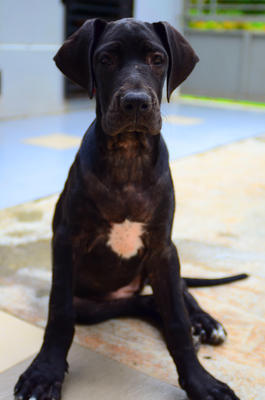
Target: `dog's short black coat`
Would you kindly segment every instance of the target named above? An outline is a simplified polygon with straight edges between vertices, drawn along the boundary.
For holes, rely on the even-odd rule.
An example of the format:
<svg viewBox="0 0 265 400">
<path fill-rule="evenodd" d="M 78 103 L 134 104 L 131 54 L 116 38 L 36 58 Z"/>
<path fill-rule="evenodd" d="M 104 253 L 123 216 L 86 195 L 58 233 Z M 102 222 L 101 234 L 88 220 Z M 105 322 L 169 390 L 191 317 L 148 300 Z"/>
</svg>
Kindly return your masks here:
<svg viewBox="0 0 265 400">
<path fill-rule="evenodd" d="M 53 277 L 49 309 L 49 316 L 42 348 L 32 364 L 20 378 L 15 388 L 16 399 L 58 400 L 61 395 L 61 388 L 67 366 L 66 357 L 73 338 L 75 322 L 91 324 L 113 317 L 128 316 L 151 317 L 161 324 L 168 349 L 176 365 L 181 386 L 192 400 L 234 400 L 238 398 L 227 385 L 217 380 L 202 367 L 197 358 L 191 334 L 196 334 L 203 343 L 220 344 L 226 336 L 222 325 L 202 310 L 187 290 L 186 284 L 195 285 L 222 283 L 226 281 L 188 280 L 180 279 L 180 267 L 176 248 L 170 239 L 175 204 L 166 146 L 160 133 L 161 125 L 160 105 L 163 85 L 167 77 L 167 95 L 169 100 L 172 91 L 190 74 L 199 58 L 184 38 L 172 27 L 164 22 L 150 24 L 128 19 L 108 23 L 98 19 L 88 21 L 65 42 L 55 57 L 56 64 L 66 76 L 88 90 L 90 97 L 96 92 L 96 118 L 86 133 L 71 169 L 63 191 L 58 201 L 53 222 Z M 152 287 L 154 295 L 140 295 L 141 291 L 148 282 Z M 231 281 L 244 276 L 227 279 Z"/>
</svg>

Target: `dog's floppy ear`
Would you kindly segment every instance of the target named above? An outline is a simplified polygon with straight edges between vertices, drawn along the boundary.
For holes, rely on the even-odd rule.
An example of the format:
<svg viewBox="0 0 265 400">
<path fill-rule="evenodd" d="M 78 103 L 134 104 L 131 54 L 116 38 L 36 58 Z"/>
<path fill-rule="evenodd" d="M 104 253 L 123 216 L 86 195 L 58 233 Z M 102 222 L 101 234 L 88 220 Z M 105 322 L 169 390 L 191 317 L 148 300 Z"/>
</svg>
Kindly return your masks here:
<svg viewBox="0 0 265 400">
<path fill-rule="evenodd" d="M 57 66 L 65 76 L 87 90 L 90 98 L 93 98 L 94 80 L 92 63 L 93 51 L 96 43 L 104 29 L 107 23 L 106 21 L 98 19 L 89 19 L 79 29 L 66 40 L 55 56 L 54 60 Z"/>
<path fill-rule="evenodd" d="M 192 71 L 195 65 L 199 60 L 199 59 L 195 52 L 190 45 L 182 35 L 173 27 L 169 23 L 165 22 L 158 22 L 153 24 L 154 28 L 156 32 L 160 38 L 168 54 L 169 60 L 168 70 L 167 75 L 167 100 L 169 101 L 171 94 L 188 76 Z"/>
</svg>

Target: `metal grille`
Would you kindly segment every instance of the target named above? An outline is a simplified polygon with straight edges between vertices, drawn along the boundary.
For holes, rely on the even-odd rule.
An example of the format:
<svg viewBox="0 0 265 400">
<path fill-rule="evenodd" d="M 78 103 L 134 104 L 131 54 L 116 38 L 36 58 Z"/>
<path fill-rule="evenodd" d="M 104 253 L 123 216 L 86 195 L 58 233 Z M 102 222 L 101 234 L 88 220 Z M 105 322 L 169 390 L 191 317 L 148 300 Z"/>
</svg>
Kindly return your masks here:
<svg viewBox="0 0 265 400">
<path fill-rule="evenodd" d="M 108 21 L 123 18 L 132 17 L 133 9 L 133 0 L 65 0 L 66 9 L 65 32 L 65 37 L 69 37 L 73 33 L 89 18 L 100 18 Z M 87 96 L 87 92 L 66 78 L 65 85 L 65 95 L 67 98 Z"/>
</svg>

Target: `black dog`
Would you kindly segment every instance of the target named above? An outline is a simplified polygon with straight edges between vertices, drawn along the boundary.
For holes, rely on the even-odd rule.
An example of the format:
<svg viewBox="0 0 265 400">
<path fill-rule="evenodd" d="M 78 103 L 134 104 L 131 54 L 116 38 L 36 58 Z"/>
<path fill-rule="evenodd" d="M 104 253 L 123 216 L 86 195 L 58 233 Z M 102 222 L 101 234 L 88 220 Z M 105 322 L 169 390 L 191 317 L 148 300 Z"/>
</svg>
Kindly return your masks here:
<svg viewBox="0 0 265 400">
<path fill-rule="evenodd" d="M 127 316 L 152 317 L 161 324 L 169 351 L 176 365 L 181 386 L 192 400 L 234 400 L 238 398 L 227 385 L 217 380 L 202 367 L 197 358 L 192 339 L 192 331 L 200 337 L 202 342 L 216 344 L 223 342 L 225 335 L 224 327 L 200 308 L 185 286 L 197 286 L 223 283 L 246 277 L 243 275 L 216 281 L 181 279 L 177 251 L 171 240 L 171 231 L 174 212 L 174 196 L 166 146 L 160 134 L 161 124 L 160 105 L 164 81 L 167 75 L 167 95 L 169 99 L 172 92 L 190 73 L 199 59 L 185 39 L 167 23 L 144 23 L 129 19 L 108 23 L 100 19 L 88 20 L 74 35 L 67 40 L 55 56 L 56 64 L 66 76 L 88 90 L 91 98 L 96 90 L 97 116 L 85 135 L 56 208 L 53 224 L 53 279 L 50 300 L 48 322 L 42 347 L 32 364 L 20 378 L 15 388 L 16 399 L 58 400 L 61 395 L 61 387 L 67 367 L 66 357 L 73 338 L 75 322 L 91 324 L 114 317 Z M 153 295 L 139 295 L 147 282 L 152 286 Z"/>
</svg>

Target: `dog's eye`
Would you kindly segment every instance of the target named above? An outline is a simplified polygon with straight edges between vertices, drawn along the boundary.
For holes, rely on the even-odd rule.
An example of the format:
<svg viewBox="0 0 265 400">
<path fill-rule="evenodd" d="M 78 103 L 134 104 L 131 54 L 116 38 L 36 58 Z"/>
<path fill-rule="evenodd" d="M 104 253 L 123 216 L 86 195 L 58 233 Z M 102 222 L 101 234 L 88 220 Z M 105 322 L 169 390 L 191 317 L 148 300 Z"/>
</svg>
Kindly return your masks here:
<svg viewBox="0 0 265 400">
<path fill-rule="evenodd" d="M 164 62 L 164 58 L 163 54 L 156 52 L 152 53 L 148 53 L 150 54 L 147 56 L 147 61 L 150 65 L 157 66 L 161 66 Z"/>
<path fill-rule="evenodd" d="M 112 63 L 112 58 L 107 54 L 105 54 L 101 56 L 99 60 L 102 65 L 111 65 Z"/>
<path fill-rule="evenodd" d="M 163 57 L 159 54 L 155 54 L 154 56 L 153 54 L 152 60 L 152 64 L 157 65 L 157 66 L 162 64 L 163 62 Z"/>
</svg>

